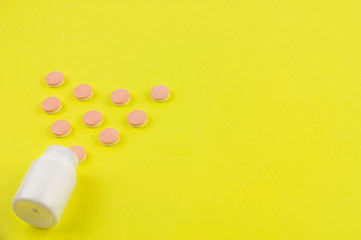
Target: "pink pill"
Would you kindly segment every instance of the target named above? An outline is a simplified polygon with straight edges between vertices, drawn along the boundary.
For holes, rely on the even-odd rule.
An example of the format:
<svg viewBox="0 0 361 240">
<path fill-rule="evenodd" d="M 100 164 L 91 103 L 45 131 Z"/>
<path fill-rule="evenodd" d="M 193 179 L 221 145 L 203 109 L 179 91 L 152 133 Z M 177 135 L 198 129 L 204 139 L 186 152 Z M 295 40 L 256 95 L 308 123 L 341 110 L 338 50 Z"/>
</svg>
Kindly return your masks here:
<svg viewBox="0 0 361 240">
<path fill-rule="evenodd" d="M 93 94 L 93 91 L 90 85 L 86 84 L 79 84 L 74 90 L 74 95 L 77 99 L 81 101 L 85 101 L 91 98 Z"/>
<path fill-rule="evenodd" d="M 81 146 L 71 146 L 73 147 L 68 148 L 72 151 L 77 155 L 79 162 L 82 162 L 86 157 L 86 153 L 85 149 Z"/>
<path fill-rule="evenodd" d="M 116 144 L 119 140 L 119 134 L 117 130 L 113 128 L 107 128 L 100 132 L 99 137 L 99 139 L 103 145 L 108 146 L 110 146 Z"/>
<path fill-rule="evenodd" d="M 130 101 L 130 93 L 125 89 L 116 89 L 111 95 L 111 99 L 114 104 L 118 106 L 122 106 L 126 104 Z"/>
<path fill-rule="evenodd" d="M 93 110 L 91 111 L 89 111 L 84 114 L 83 117 L 84 124 L 88 127 L 96 127 L 100 125 L 102 123 L 103 119 L 102 115 L 99 111 Z"/>
<path fill-rule="evenodd" d="M 64 137 L 68 135 L 71 131 L 71 127 L 69 122 L 65 120 L 59 120 L 55 122 L 54 122 L 51 127 L 51 130 L 54 136 L 59 137 Z"/>
<path fill-rule="evenodd" d="M 166 101 L 169 97 L 170 96 L 170 92 L 168 87 L 164 85 L 157 85 L 152 88 L 150 93 L 153 100 L 157 102 L 162 102 Z"/>
<path fill-rule="evenodd" d="M 63 73 L 58 71 L 52 71 L 54 72 L 50 72 L 46 77 L 46 83 L 51 87 L 56 87 L 61 86 L 64 82 L 65 79 Z"/>
<path fill-rule="evenodd" d="M 49 114 L 52 114 L 58 112 L 61 108 L 61 100 L 56 97 L 48 97 L 50 98 L 46 98 L 42 103 L 42 107 L 45 112 Z"/>
<path fill-rule="evenodd" d="M 147 121 L 147 116 L 145 112 L 141 110 L 136 110 L 131 112 L 130 112 L 127 117 L 128 123 L 133 127 L 141 127 L 145 125 Z"/>
</svg>

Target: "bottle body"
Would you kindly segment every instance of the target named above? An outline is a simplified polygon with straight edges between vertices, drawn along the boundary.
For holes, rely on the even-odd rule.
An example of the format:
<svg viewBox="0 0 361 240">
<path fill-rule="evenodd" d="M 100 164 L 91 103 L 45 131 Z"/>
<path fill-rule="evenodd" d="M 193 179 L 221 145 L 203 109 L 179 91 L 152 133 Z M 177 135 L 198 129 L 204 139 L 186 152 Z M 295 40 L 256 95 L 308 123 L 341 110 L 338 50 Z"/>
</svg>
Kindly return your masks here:
<svg viewBox="0 0 361 240">
<path fill-rule="evenodd" d="M 51 227 L 57 224 L 61 216 L 76 185 L 76 169 L 78 165 L 78 160 L 76 156 L 72 151 L 65 147 L 54 145 L 48 148 L 42 157 L 36 160 L 32 163 L 21 184 L 12 202 L 13 209 L 17 216 L 26 222 L 36 227 L 45 228 Z"/>
</svg>

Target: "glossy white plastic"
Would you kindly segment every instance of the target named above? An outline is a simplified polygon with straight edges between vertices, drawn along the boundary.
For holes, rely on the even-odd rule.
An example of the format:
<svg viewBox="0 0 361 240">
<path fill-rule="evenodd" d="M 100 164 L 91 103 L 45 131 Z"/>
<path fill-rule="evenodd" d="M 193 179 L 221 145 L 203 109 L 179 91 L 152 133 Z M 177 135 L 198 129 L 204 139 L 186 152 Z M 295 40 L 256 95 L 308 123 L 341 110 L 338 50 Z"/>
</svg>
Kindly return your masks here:
<svg viewBox="0 0 361 240">
<path fill-rule="evenodd" d="M 46 150 L 43 156 L 33 162 L 25 176 L 12 202 L 12 207 L 16 215 L 24 221 L 34 226 L 41 228 L 48 228 L 57 224 L 61 216 L 76 185 L 76 171 L 78 164 L 78 159 L 75 153 L 65 147 L 57 145 L 53 145 Z"/>
</svg>

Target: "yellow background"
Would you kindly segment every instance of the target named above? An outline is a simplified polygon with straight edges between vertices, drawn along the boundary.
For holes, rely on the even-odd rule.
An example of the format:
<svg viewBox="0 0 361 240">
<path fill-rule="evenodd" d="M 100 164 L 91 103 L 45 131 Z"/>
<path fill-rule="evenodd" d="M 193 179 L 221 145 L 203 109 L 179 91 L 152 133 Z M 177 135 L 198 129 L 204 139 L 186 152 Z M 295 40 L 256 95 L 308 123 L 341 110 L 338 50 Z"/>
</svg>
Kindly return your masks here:
<svg viewBox="0 0 361 240">
<path fill-rule="evenodd" d="M 0 240 L 99 239 L 154 240 L 191 239 L 204 240 L 251 239 L 361 239 L 361 211 L 361 1 L 327 0 L 292 1 L 283 0 L 201 1 L 1 1 L 0 6 L 0 123 L 1 127 L 0 168 Z M 31 162 L 40 156 L 47 147 L 53 144 L 68 146 L 79 144 L 86 148 L 89 157 L 78 168 L 78 183 L 59 224 L 50 230 L 36 229 L 18 219 L 11 209 L 11 201 Z M 121 140 L 115 147 L 104 147 L 98 141 L 97 134 L 107 126 L 119 129 Z M 125 116 L 134 109 L 144 109 L 150 118 L 147 126 L 136 130 L 128 126 Z M 70 120 L 73 130 L 64 140 L 53 137 L 50 132 L 52 122 L 59 119 Z M 155 103 L 150 99 L 149 91 L 155 84 L 165 84 L 171 88 L 171 98 L 166 103 Z M 86 128 L 82 122 L 82 115 L 93 108 L 104 113 L 104 123 L 96 129 Z M 63 101 L 63 109 L 58 114 L 48 115 L 42 112 L 41 101 L 48 96 L 58 96 Z M 127 88 L 133 98 L 126 107 L 114 107 L 110 101 L 110 93 L 117 88 Z M 94 87 L 94 97 L 85 103 L 76 101 L 71 92 L 79 83 L 88 83 Z M 56 69 L 65 73 L 66 84 L 52 90 L 45 83 L 45 74 Z"/>
</svg>

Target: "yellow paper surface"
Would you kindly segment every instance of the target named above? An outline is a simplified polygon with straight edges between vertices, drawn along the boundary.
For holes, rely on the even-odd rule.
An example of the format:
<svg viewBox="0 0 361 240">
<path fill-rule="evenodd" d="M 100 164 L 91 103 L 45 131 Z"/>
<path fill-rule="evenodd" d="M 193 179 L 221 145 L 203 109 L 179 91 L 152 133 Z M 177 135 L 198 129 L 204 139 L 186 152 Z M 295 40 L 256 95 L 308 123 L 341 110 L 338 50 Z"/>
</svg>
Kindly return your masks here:
<svg viewBox="0 0 361 240">
<path fill-rule="evenodd" d="M 0 240 L 110 239 L 141 240 L 197 240 L 328 239 L 361 239 L 361 1 L 311 0 L 300 1 L 290 0 L 143 1 L 1 1 L 0 6 L 0 144 Z M 78 168 L 78 183 L 59 224 L 50 230 L 37 229 L 21 221 L 11 210 L 11 201 L 30 164 L 52 144 L 67 146 L 82 145 L 87 149 L 87 158 Z M 99 131 L 112 126 L 120 131 L 120 141 L 115 147 L 103 147 L 98 140 Z M 129 127 L 125 116 L 137 108 L 147 112 L 149 120 L 145 127 L 138 129 Z M 72 133 L 64 139 L 56 139 L 50 132 L 51 123 L 60 119 L 71 121 Z M 81 115 L 94 108 L 104 114 L 104 123 L 96 129 L 85 128 Z M 167 102 L 155 103 L 150 99 L 149 90 L 156 84 L 164 84 L 170 87 L 171 96 Z M 130 104 L 117 108 L 110 101 L 110 93 L 117 88 L 127 88 L 131 94 Z M 42 100 L 50 96 L 58 96 L 63 104 L 61 112 L 48 116 L 41 109 Z M 86 102 L 76 101 L 72 93 L 74 87 L 82 83 L 90 84 L 94 90 L 94 97 Z M 47 73 L 55 70 L 62 71 L 66 77 L 65 85 L 53 89 L 44 84 Z"/>
</svg>

